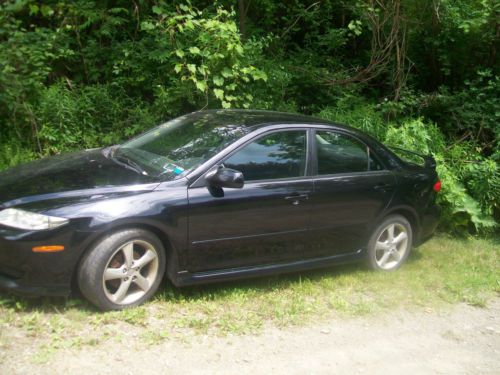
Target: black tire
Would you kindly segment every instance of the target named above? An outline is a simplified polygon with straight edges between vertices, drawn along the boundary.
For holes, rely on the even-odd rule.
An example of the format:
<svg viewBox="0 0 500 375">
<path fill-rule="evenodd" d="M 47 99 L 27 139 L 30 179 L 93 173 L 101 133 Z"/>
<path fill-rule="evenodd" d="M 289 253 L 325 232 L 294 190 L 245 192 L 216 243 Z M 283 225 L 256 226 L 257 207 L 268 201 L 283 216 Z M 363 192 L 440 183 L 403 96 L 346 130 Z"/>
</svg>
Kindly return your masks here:
<svg viewBox="0 0 500 375">
<path fill-rule="evenodd" d="M 375 229 L 368 243 L 367 254 L 367 260 L 369 267 L 377 271 L 393 271 L 401 267 L 408 257 L 411 250 L 413 238 L 411 225 L 405 217 L 394 214 L 386 217 Z M 390 240 L 390 227 L 393 226 L 393 241 Z M 395 240 L 401 235 L 399 243 Z M 404 237 L 405 233 L 406 239 Z"/>
<path fill-rule="evenodd" d="M 115 232 L 107 236 L 89 250 L 82 260 L 78 270 L 77 279 L 80 290 L 86 299 L 103 311 L 119 310 L 140 305 L 149 299 L 156 291 L 164 275 L 166 259 L 165 250 L 160 240 L 153 233 L 140 229 L 128 229 Z"/>
</svg>

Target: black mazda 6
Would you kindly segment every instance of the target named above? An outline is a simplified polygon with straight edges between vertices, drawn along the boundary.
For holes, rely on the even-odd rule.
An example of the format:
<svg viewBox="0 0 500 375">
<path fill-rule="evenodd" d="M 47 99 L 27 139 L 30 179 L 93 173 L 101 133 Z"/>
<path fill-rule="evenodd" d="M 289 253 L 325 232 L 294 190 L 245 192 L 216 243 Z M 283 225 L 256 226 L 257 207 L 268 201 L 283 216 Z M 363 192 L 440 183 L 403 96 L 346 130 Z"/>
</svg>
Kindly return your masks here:
<svg viewBox="0 0 500 375">
<path fill-rule="evenodd" d="M 389 271 L 397 269 L 407 258 L 412 247 L 432 235 L 440 212 L 435 202 L 440 186 L 433 157 L 421 155 L 422 163 L 408 162 L 369 136 L 354 129 L 311 117 L 266 111 L 216 110 L 197 112 L 171 120 L 121 145 L 51 157 L 0 172 L 0 289 L 34 295 L 66 295 L 75 289 L 102 310 L 116 310 L 141 304 L 153 295 L 164 277 L 179 286 L 316 268 L 364 259 L 374 270 Z"/>
</svg>

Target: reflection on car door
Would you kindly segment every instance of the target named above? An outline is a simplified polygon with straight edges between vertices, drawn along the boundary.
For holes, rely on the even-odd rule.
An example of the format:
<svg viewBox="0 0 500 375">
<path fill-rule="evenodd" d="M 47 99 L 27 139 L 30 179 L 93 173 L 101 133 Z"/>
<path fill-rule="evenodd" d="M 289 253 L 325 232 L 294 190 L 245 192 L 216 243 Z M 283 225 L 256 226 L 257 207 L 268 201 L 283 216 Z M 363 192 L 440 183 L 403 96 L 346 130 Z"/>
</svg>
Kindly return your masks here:
<svg viewBox="0 0 500 375">
<path fill-rule="evenodd" d="M 312 191 L 312 180 L 305 176 L 307 165 L 307 132 L 302 130 L 276 132 L 262 136 L 240 148 L 223 162 L 225 167 L 242 171 L 246 182 L 242 189 L 224 189 L 222 196 L 216 196 L 213 191 L 205 186 L 188 189 L 190 210 L 189 227 L 189 271 L 193 272 L 281 262 L 302 257 L 304 249 L 304 234 L 307 228 L 310 207 L 309 196 Z"/>
</svg>

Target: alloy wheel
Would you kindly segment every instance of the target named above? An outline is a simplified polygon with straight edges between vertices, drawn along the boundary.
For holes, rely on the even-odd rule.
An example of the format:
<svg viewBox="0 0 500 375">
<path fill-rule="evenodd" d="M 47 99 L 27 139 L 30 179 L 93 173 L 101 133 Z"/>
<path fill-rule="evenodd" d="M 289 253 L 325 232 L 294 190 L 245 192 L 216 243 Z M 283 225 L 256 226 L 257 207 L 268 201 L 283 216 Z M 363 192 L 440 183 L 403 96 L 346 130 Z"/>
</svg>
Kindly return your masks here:
<svg viewBox="0 0 500 375">
<path fill-rule="evenodd" d="M 153 284 L 157 277 L 159 265 L 158 253 L 154 246 L 147 242 L 142 240 L 135 240 L 125 244 L 116 250 L 111 257 L 104 271 L 102 281 L 105 294 L 108 299 L 115 304 L 124 305 L 132 304 L 141 298 L 152 288 Z"/>
<path fill-rule="evenodd" d="M 375 246 L 375 261 L 380 268 L 384 270 L 390 270 L 396 268 L 405 257 L 407 251 L 409 246 L 407 229 L 402 224 L 396 223 L 391 223 L 384 228 L 377 239 Z"/>
</svg>

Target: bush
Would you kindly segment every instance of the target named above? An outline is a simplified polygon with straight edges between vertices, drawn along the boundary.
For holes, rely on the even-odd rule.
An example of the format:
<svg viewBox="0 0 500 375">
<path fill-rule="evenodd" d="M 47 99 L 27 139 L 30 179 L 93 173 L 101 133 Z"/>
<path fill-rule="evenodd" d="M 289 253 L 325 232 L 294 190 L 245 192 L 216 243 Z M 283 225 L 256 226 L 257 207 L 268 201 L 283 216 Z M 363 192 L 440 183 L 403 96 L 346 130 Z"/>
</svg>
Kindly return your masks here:
<svg viewBox="0 0 500 375">
<path fill-rule="evenodd" d="M 39 128 L 38 138 L 42 154 L 53 154 L 80 148 L 100 147 L 115 144 L 156 124 L 156 117 L 150 113 L 149 107 L 136 103 L 125 95 L 124 91 L 105 85 L 96 85 L 70 89 L 66 84 L 61 83 L 50 86 L 42 92 L 40 101 L 35 109 L 35 114 L 38 120 Z"/>
<path fill-rule="evenodd" d="M 498 148 L 500 137 L 500 103 L 500 76 L 494 75 L 490 70 L 477 72 L 477 77 L 473 80 L 465 82 L 464 89 L 453 91 L 443 86 L 436 95 L 421 95 L 416 104 L 421 108 L 419 112 L 427 118 L 440 124 L 440 128 L 449 135 L 474 142 L 485 151 L 482 153 L 491 154 Z"/>
<path fill-rule="evenodd" d="M 33 151 L 22 146 L 19 142 L 10 140 L 10 142 L 3 144 L 0 150 L 0 170 L 23 163 L 33 160 L 38 156 Z"/>
<path fill-rule="evenodd" d="M 328 107 L 322 110 L 318 115 L 320 117 L 330 121 L 341 123 L 357 128 L 367 133 L 380 140 L 385 140 L 388 129 L 388 124 L 383 118 L 382 114 L 378 111 L 376 105 L 363 100 L 358 96 L 349 95 L 337 101 L 337 105 L 334 107 Z"/>
</svg>

